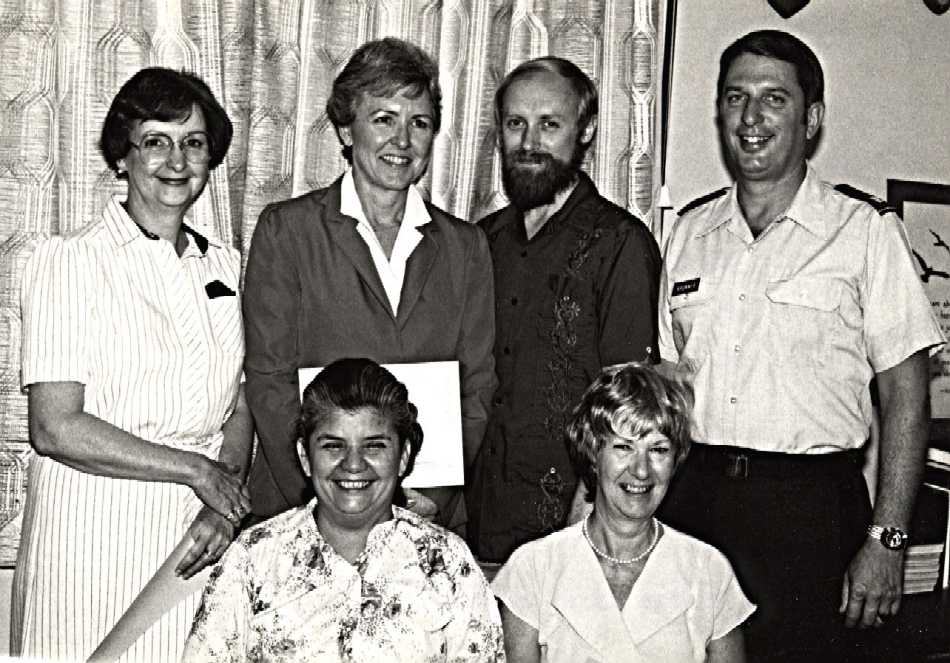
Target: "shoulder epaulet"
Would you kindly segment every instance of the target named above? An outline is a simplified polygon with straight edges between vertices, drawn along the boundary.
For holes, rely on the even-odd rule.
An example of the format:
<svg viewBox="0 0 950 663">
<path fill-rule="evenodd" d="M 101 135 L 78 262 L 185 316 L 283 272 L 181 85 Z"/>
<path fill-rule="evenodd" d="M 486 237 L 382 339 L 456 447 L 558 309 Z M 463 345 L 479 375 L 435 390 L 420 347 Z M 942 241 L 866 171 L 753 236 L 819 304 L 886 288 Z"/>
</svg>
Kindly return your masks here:
<svg viewBox="0 0 950 663">
<path fill-rule="evenodd" d="M 889 213 L 897 213 L 896 208 L 888 203 L 884 200 L 878 197 L 847 184 L 840 184 L 834 187 L 835 190 L 847 196 L 866 203 L 872 207 L 882 216 Z"/>
<path fill-rule="evenodd" d="M 681 216 L 703 205 L 724 195 L 728 192 L 729 187 L 725 187 L 703 195 L 691 201 L 679 210 L 678 215 Z"/>
</svg>

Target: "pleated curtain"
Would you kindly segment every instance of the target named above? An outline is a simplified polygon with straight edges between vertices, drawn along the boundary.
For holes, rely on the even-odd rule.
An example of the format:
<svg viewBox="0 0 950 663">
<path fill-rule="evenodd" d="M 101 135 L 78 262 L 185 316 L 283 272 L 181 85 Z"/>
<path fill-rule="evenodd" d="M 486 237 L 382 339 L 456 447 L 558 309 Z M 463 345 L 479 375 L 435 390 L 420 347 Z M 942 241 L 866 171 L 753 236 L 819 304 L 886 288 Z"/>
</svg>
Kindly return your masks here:
<svg viewBox="0 0 950 663">
<path fill-rule="evenodd" d="M 111 100 L 122 83 L 141 67 L 159 65 L 193 70 L 209 84 L 235 123 L 235 137 L 225 163 L 212 173 L 209 185 L 194 207 L 192 222 L 246 252 L 259 213 L 266 204 L 331 183 L 344 169 L 339 143 L 324 110 L 331 83 L 355 48 L 367 40 L 393 35 L 418 43 L 438 60 L 444 97 L 443 123 L 423 187 L 434 203 L 459 217 L 474 221 L 504 205 L 492 112 L 493 91 L 506 72 L 526 59 L 550 53 L 573 60 L 594 79 L 600 92 L 599 131 L 585 167 L 603 194 L 651 224 L 657 187 L 655 136 L 663 0 L 0 0 L 0 565 L 14 562 L 29 456 L 25 396 L 19 391 L 20 275 L 27 257 L 40 238 L 73 230 L 94 220 L 110 195 L 125 190 L 103 163 L 97 148 L 98 132 Z"/>
</svg>

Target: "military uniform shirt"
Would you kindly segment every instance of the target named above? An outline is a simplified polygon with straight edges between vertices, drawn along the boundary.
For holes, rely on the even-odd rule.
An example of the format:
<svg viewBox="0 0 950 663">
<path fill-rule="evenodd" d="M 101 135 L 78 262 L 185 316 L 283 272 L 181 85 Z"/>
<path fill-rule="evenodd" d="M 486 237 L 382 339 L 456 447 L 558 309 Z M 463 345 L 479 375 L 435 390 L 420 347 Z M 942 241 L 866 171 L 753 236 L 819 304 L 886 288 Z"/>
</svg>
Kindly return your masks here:
<svg viewBox="0 0 950 663">
<path fill-rule="evenodd" d="M 913 264 L 902 221 L 889 209 L 847 196 L 822 182 L 811 166 L 788 211 L 754 240 L 738 204 L 736 188 L 682 216 L 674 226 L 666 249 L 659 304 L 659 340 L 662 359 L 674 362 L 692 379 L 696 394 L 695 415 L 699 442 L 789 453 L 823 453 L 860 447 L 867 440 L 872 414 L 868 384 L 873 375 L 889 369 L 921 349 L 942 345 L 944 339 Z"/>
</svg>

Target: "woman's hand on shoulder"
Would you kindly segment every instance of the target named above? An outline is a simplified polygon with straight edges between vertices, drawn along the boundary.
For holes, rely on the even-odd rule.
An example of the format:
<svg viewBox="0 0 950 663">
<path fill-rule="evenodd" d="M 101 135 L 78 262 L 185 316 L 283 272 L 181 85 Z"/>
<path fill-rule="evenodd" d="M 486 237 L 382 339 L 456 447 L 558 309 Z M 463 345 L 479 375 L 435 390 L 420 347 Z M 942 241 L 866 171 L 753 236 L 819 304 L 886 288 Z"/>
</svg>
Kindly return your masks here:
<svg viewBox="0 0 950 663">
<path fill-rule="evenodd" d="M 416 514 L 430 521 L 434 519 L 438 512 L 438 506 L 433 500 L 422 493 L 416 490 L 409 488 L 403 488 L 407 501 L 406 508 Z"/>
<path fill-rule="evenodd" d="M 176 574 L 186 579 L 190 578 L 206 567 L 215 563 L 219 560 L 233 539 L 236 533 L 236 527 L 226 518 L 204 505 L 187 531 L 193 543 L 177 565 L 175 570 Z"/>
<path fill-rule="evenodd" d="M 236 526 L 250 510 L 251 503 L 249 491 L 243 479 L 240 467 L 201 456 L 196 457 L 200 459 L 196 465 L 192 477 L 188 484 L 203 503 Z"/>
</svg>

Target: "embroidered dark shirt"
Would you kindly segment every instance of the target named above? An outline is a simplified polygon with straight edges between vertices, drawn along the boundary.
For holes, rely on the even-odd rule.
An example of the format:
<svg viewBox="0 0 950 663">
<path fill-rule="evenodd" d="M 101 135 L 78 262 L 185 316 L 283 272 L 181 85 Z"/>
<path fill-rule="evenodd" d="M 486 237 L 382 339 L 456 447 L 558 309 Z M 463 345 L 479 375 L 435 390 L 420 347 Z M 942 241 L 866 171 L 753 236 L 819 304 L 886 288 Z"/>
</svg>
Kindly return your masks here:
<svg viewBox="0 0 950 663">
<path fill-rule="evenodd" d="M 502 561 L 520 544 L 562 527 L 577 482 L 564 441 L 564 427 L 581 395 L 602 366 L 625 361 L 657 360 L 656 317 L 660 254 L 653 236 L 641 221 L 599 195 L 592 181 L 582 172 L 578 184 L 561 209 L 528 241 L 521 212 L 510 206 L 482 220 L 479 225 L 487 232 L 494 265 L 496 305 L 496 341 L 494 350 L 499 386 L 469 493 L 469 542 L 480 559 Z"/>
</svg>

